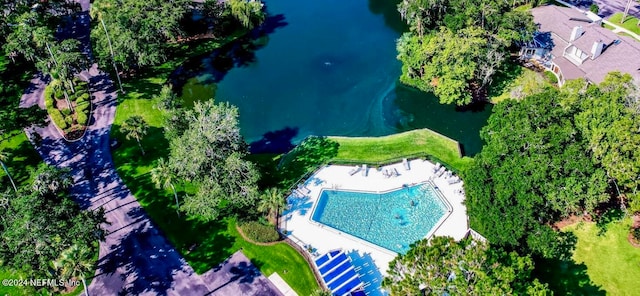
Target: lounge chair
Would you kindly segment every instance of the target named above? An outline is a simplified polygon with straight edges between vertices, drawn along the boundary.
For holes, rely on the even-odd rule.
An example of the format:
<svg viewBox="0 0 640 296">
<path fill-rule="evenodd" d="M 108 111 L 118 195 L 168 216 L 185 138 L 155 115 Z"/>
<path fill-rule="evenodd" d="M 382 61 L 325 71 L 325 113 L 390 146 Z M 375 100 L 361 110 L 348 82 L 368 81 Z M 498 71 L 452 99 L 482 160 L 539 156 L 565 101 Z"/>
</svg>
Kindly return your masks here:
<svg viewBox="0 0 640 296">
<path fill-rule="evenodd" d="M 363 171 L 362 169 L 362 176 L 366 177 L 367 175 L 367 170 L 368 172 L 367 166 L 368 165 L 364 164 L 362 166 Z"/>
<path fill-rule="evenodd" d="M 359 166 L 357 166 L 355 167 L 349 171 L 349 175 L 352 176 L 357 173 L 357 172 L 361 170 L 361 167 Z"/>
<path fill-rule="evenodd" d="M 436 175 L 437 177 L 441 177 L 443 175 L 446 170 L 446 168 L 445 167 L 441 167 L 436 173 Z"/>
<path fill-rule="evenodd" d="M 397 169 L 395 167 L 393 170 L 393 176 L 396 177 L 400 175 Z"/>
<path fill-rule="evenodd" d="M 391 175 L 388 169 L 384 169 L 383 171 L 383 175 L 385 178 L 389 178 Z"/>
<path fill-rule="evenodd" d="M 432 170 L 435 174 L 441 167 L 441 164 L 440 163 L 436 163 L 436 164 L 432 169 Z"/>
<path fill-rule="evenodd" d="M 405 169 L 405 170 L 409 171 L 410 169 L 409 163 L 407 159 L 405 157 L 403 160 L 403 165 Z"/>
</svg>

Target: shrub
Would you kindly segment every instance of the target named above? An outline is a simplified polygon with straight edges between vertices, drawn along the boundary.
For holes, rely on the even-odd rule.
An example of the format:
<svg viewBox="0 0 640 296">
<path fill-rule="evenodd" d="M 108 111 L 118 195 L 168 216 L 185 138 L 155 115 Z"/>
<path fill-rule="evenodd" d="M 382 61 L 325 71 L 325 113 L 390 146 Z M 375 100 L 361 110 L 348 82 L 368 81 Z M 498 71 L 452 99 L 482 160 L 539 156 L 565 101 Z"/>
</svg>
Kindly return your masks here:
<svg viewBox="0 0 640 296">
<path fill-rule="evenodd" d="M 64 96 L 64 94 L 62 90 L 56 90 L 55 93 L 55 97 L 58 98 L 63 98 Z"/>
<path fill-rule="evenodd" d="M 85 126 L 87 125 L 88 117 L 86 113 L 84 112 L 79 112 L 78 110 L 77 117 L 77 123 L 80 125 Z"/>
<path fill-rule="evenodd" d="M 89 108 L 90 104 L 87 102 L 79 102 L 76 106 L 76 112 L 79 113 L 86 113 L 85 110 L 86 112 Z"/>
<path fill-rule="evenodd" d="M 64 130 L 69 126 L 65 120 L 65 119 L 60 111 L 56 109 L 50 109 L 49 112 L 50 116 L 52 120 L 57 127 L 63 130 Z"/>
<path fill-rule="evenodd" d="M 52 108 L 54 108 L 52 93 L 53 91 L 52 87 L 48 86 L 47 86 L 44 91 L 44 93 L 45 105 L 47 109 Z"/>
<path fill-rule="evenodd" d="M 68 116 L 72 113 L 70 108 L 65 108 L 61 110 L 61 112 L 64 116 Z"/>
<path fill-rule="evenodd" d="M 599 10 L 599 8 L 597 4 L 596 3 L 592 3 L 589 8 L 589 10 L 595 14 L 598 14 Z"/>
<path fill-rule="evenodd" d="M 549 71 L 545 71 L 544 73 L 545 77 L 549 80 L 549 82 L 553 84 L 557 84 L 558 82 L 558 80 L 554 73 L 553 73 Z"/>
<path fill-rule="evenodd" d="M 72 125 L 74 121 L 73 117 L 71 116 L 68 116 L 64 117 L 64 121 L 69 125 Z"/>
<path fill-rule="evenodd" d="M 258 222 L 252 221 L 241 224 L 240 227 L 248 239 L 252 240 L 256 242 L 265 243 L 277 241 L 279 238 L 279 234 L 274 228 L 274 226 L 262 224 Z"/>
<path fill-rule="evenodd" d="M 76 102 L 79 104 L 87 102 L 89 102 L 89 94 L 87 93 L 81 93 L 83 94 L 79 95 Z"/>
</svg>

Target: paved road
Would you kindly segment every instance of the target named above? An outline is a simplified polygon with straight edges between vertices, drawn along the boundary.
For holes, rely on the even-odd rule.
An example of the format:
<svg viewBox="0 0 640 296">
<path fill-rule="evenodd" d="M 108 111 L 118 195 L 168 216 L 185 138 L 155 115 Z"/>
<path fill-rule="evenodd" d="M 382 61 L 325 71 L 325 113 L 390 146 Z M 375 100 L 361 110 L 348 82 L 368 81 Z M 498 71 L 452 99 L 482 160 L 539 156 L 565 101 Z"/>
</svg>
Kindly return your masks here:
<svg viewBox="0 0 640 296">
<path fill-rule="evenodd" d="M 89 288 L 90 295 L 204 295 L 212 291 L 186 262 L 167 240 L 149 218 L 115 171 L 109 148 L 109 132 L 114 119 L 116 107 L 116 94 L 112 81 L 94 65 L 90 70 L 81 73 L 82 78 L 88 79 L 94 108 L 91 118 L 91 123 L 84 138 L 74 143 L 66 142 L 51 122 L 45 127 L 33 127 L 26 130 L 28 137 L 34 143 L 38 133 L 40 139 L 35 147 L 46 163 L 59 167 L 70 167 L 75 182 L 71 193 L 83 209 L 104 208 L 107 221 L 111 223 L 105 227 L 108 233 L 105 241 L 100 243 L 98 268 Z M 39 106 L 44 109 L 43 90 L 47 82 L 45 77 L 35 76 L 21 100 L 21 107 Z M 82 0 L 83 14 L 73 20 L 70 34 L 86 43 L 84 48 L 89 48 L 87 43 L 89 30 L 88 12 L 88 0 Z"/>
<path fill-rule="evenodd" d="M 584 1 L 578 0 L 573 1 L 568 1 L 568 2 L 580 4 L 576 6 L 588 11 L 590 3 L 596 3 L 600 9 L 598 14 L 604 18 L 607 18 L 613 14 L 617 12 L 624 12 L 625 9 L 628 2 L 628 0 L 594 0 L 590 1 L 588 0 Z M 640 18 L 640 2 L 637 0 L 633 0 L 628 14 Z"/>
</svg>

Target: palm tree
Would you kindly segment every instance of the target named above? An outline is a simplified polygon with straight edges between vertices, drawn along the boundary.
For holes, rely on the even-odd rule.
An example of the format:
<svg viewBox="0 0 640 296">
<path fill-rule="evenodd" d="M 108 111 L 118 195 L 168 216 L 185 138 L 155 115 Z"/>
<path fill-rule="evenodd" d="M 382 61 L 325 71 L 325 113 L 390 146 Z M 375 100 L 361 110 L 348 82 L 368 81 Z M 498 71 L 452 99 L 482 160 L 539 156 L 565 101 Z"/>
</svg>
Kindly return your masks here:
<svg viewBox="0 0 640 296">
<path fill-rule="evenodd" d="M 284 195 L 280 189 L 273 187 L 266 190 L 261 196 L 261 198 L 258 204 L 258 211 L 265 213 L 270 216 L 277 222 L 277 217 L 279 213 L 280 208 L 285 206 L 286 202 L 284 198 Z"/>
<path fill-rule="evenodd" d="M 141 150 L 143 156 L 145 152 L 140 142 L 142 137 L 147 134 L 148 129 L 148 125 L 142 116 L 135 115 L 128 118 L 123 124 L 120 128 L 121 132 L 126 133 L 126 139 L 130 139 L 132 138 L 136 139 L 138 145 Z"/>
<path fill-rule="evenodd" d="M 5 151 L 0 148 L 0 164 L 8 177 L 11 183 L 15 193 L 17 194 L 17 188 L 11 175 L 8 170 L 7 166 L 5 165 L 5 161 L 7 161 L 10 157 L 10 153 Z"/>
<path fill-rule="evenodd" d="M 174 195 L 176 204 L 176 212 L 179 218 L 180 217 L 179 208 L 179 204 L 177 192 L 173 183 L 175 177 L 167 162 L 166 162 L 164 158 L 160 158 L 156 167 L 151 170 L 151 178 L 156 187 L 156 188 L 171 189 Z"/>
<path fill-rule="evenodd" d="M 74 277 L 79 277 L 82 281 L 85 294 L 87 296 L 89 295 L 85 277 L 86 273 L 93 271 L 94 265 L 92 258 L 92 253 L 89 247 L 74 244 L 70 247 L 62 252 L 59 258 L 54 262 L 54 266 L 62 278 L 67 279 Z"/>
</svg>

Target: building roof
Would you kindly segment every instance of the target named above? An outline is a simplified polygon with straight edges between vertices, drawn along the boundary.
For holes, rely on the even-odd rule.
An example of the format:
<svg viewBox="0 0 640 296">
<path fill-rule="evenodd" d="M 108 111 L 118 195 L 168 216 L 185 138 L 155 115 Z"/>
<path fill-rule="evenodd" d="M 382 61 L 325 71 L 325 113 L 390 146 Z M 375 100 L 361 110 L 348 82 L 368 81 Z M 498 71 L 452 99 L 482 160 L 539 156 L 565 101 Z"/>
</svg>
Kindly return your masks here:
<svg viewBox="0 0 640 296">
<path fill-rule="evenodd" d="M 608 72 L 617 71 L 631 74 L 635 79 L 640 80 L 640 43 L 634 39 L 618 35 L 596 23 L 591 22 L 589 17 L 576 9 L 549 5 L 532 8 L 531 12 L 540 33 L 551 32 L 554 46 L 552 53 L 554 57 L 553 62 L 560 67 L 565 79 L 584 77 L 590 81 L 597 83 L 601 83 Z M 575 65 L 563 57 L 563 51 L 570 43 L 591 56 L 580 65 Z M 601 55 L 592 60 L 591 51 L 594 43 L 600 41 L 605 44 L 605 48 Z M 582 26 L 584 33 L 574 41 L 570 41 L 572 30 L 578 26 Z"/>
</svg>

